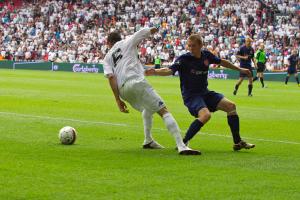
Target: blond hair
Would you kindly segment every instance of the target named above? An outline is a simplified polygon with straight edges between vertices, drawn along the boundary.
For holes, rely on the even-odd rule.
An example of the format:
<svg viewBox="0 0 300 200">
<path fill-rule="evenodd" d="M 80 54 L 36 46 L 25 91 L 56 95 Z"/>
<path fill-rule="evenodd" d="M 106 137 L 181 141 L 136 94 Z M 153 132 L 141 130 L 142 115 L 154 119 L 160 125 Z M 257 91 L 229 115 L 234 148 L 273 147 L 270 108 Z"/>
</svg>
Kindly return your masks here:
<svg viewBox="0 0 300 200">
<path fill-rule="evenodd" d="M 253 39 L 249 37 L 247 37 L 246 40 L 247 41 L 253 42 Z"/>
<path fill-rule="evenodd" d="M 193 34 L 189 36 L 188 40 L 194 41 L 198 42 L 201 46 L 203 43 L 203 41 L 201 36 L 199 35 L 201 34 Z"/>
</svg>

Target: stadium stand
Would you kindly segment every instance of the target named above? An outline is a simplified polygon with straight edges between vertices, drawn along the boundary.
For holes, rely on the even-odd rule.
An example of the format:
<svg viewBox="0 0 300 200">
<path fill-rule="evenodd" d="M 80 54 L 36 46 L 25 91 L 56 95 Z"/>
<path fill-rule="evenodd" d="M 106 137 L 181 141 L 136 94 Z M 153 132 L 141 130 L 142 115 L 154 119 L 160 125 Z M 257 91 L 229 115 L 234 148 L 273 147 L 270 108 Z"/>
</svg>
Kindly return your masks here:
<svg viewBox="0 0 300 200">
<path fill-rule="evenodd" d="M 143 42 L 140 47 L 139 56 L 145 64 L 153 63 L 155 56 L 159 55 L 165 65 L 173 61 L 174 57 L 185 53 L 185 45 L 188 35 L 194 32 L 202 34 L 207 48 L 222 58 L 228 59 L 236 63 L 235 53 L 248 35 L 254 39 L 254 49 L 261 42 L 265 43 L 267 53 L 270 60 L 267 67 L 270 70 L 282 70 L 287 63 L 287 58 L 291 53 L 292 49 L 299 49 L 300 39 L 299 25 L 300 19 L 300 3 L 296 0 L 260 0 L 256 1 L 248 0 L 196 0 L 192 1 L 184 0 L 160 0 L 154 1 L 122 0 L 118 1 L 106 0 L 72 0 L 56 1 L 52 0 L 28 1 L 17 0 L 11 1 L 0 0 L 0 51 L 2 57 L 9 60 L 24 61 L 41 61 L 101 63 L 104 56 L 107 51 L 106 38 L 107 33 L 117 30 L 122 31 L 123 38 L 145 26 L 159 26 L 161 31 L 151 39 Z"/>
</svg>

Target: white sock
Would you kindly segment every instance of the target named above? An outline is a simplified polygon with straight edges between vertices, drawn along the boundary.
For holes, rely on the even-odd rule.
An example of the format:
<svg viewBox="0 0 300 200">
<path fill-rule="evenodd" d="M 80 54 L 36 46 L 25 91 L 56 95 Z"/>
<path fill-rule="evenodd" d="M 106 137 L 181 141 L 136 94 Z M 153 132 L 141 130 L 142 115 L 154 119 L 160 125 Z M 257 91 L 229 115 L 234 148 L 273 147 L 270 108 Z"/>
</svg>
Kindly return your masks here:
<svg viewBox="0 0 300 200">
<path fill-rule="evenodd" d="M 162 118 L 163 118 L 165 124 L 168 130 L 175 139 L 178 149 L 179 152 L 185 149 L 187 149 L 186 145 L 183 143 L 182 136 L 181 136 L 179 127 L 176 121 L 172 115 L 171 113 L 167 113 L 165 114 L 164 114 Z"/>
<path fill-rule="evenodd" d="M 144 134 L 145 138 L 144 140 L 144 144 L 147 144 L 153 141 L 152 135 L 151 132 L 153 118 L 153 114 L 146 110 L 143 110 L 142 115 L 144 127 Z"/>
</svg>

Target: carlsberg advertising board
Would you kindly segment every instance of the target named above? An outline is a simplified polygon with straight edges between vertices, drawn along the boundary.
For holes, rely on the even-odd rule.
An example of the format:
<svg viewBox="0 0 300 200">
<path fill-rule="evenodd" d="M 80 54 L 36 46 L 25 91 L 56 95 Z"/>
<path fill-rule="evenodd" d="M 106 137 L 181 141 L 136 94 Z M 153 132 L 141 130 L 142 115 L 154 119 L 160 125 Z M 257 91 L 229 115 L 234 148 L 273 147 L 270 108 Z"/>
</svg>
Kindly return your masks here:
<svg viewBox="0 0 300 200">
<path fill-rule="evenodd" d="M 52 70 L 53 71 L 70 71 L 82 73 L 102 73 L 103 71 L 103 69 L 102 64 L 95 64 L 77 63 L 53 63 Z"/>
</svg>

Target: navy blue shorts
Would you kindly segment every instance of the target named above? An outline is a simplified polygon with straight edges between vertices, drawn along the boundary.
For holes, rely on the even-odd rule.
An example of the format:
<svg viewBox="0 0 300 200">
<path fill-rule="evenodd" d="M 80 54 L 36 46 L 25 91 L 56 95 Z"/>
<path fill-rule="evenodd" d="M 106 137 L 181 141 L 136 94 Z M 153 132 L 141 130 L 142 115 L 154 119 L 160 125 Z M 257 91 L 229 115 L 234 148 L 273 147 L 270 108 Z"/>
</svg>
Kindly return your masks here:
<svg viewBox="0 0 300 200">
<path fill-rule="evenodd" d="M 198 117 L 198 112 L 203 108 L 208 108 L 210 112 L 215 112 L 217 108 L 218 103 L 224 98 L 224 95 L 213 91 L 209 91 L 207 94 L 203 95 L 200 94 L 192 96 L 184 100 L 184 103 L 185 105 L 188 109 L 191 115 Z"/>
<path fill-rule="evenodd" d="M 296 68 L 288 68 L 288 69 L 287 73 L 290 74 L 296 74 L 297 72 Z"/>
</svg>

